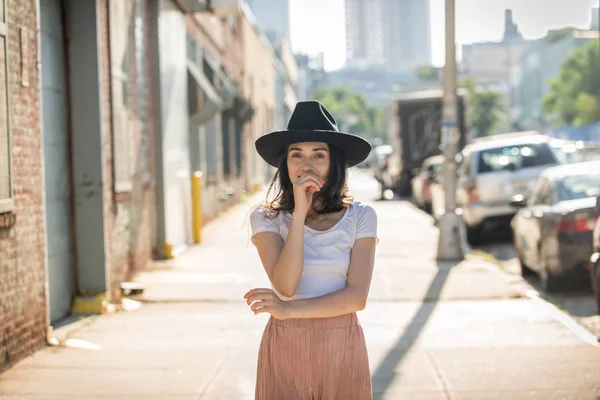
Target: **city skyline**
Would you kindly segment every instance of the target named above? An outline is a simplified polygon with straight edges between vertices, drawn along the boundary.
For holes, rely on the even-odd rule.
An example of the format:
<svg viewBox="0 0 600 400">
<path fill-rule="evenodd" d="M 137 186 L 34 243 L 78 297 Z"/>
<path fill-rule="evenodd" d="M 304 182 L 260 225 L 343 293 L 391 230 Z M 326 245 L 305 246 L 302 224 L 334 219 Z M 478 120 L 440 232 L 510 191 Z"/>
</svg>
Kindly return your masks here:
<svg viewBox="0 0 600 400">
<path fill-rule="evenodd" d="M 345 0 L 346 58 L 347 64 L 354 65 L 384 66 L 407 71 L 431 62 L 429 14 L 429 0 Z"/>
<path fill-rule="evenodd" d="M 514 19 L 525 39 L 536 39 L 544 36 L 548 30 L 569 26 L 581 28 L 589 28 L 591 21 L 591 10 L 598 5 L 598 0 L 556 0 L 550 6 L 546 0 L 530 0 L 523 2 L 516 0 L 500 0 L 496 2 L 483 4 L 477 0 L 456 0 L 456 34 L 459 57 L 461 45 L 476 42 L 501 40 L 504 32 L 504 9 L 513 9 Z M 344 7 L 344 0 L 290 0 L 290 27 L 293 50 L 297 52 L 312 54 L 324 51 L 325 69 L 330 70 L 340 69 L 344 64 L 346 59 L 346 41 Z M 439 67 L 444 65 L 444 0 L 430 0 L 431 52 L 432 64 Z"/>
</svg>

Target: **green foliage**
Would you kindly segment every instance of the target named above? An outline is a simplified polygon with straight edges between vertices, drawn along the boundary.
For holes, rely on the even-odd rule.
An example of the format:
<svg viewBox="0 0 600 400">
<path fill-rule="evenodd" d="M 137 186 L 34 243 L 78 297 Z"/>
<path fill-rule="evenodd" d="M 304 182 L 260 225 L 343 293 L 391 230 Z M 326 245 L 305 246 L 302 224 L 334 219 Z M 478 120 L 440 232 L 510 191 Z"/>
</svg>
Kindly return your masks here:
<svg viewBox="0 0 600 400">
<path fill-rule="evenodd" d="M 423 66 L 419 66 L 417 69 L 417 75 L 420 80 L 425 81 L 438 81 L 440 78 L 440 72 L 441 70 L 432 66 L 424 65 Z"/>
<path fill-rule="evenodd" d="M 502 120 L 502 116 L 505 111 L 502 95 L 500 93 L 492 91 L 478 91 L 476 81 L 470 78 L 462 82 L 461 86 L 468 91 L 470 120 L 471 125 L 476 131 L 478 137 L 489 136 L 495 134 L 495 129 Z"/>
<path fill-rule="evenodd" d="M 550 93 L 544 98 L 543 111 L 552 122 L 560 126 L 581 126 L 600 121 L 600 52 L 598 40 L 591 40 L 584 45 L 577 47 L 562 65 L 559 76 L 550 81 Z"/>
<path fill-rule="evenodd" d="M 383 137 L 386 129 L 385 109 L 378 107 L 370 107 L 367 103 L 366 98 L 361 94 L 346 86 L 339 85 L 332 88 L 323 87 L 318 90 L 315 95 L 315 99 L 322 103 L 331 113 L 337 121 L 339 129 L 347 132 L 370 137 Z"/>
</svg>

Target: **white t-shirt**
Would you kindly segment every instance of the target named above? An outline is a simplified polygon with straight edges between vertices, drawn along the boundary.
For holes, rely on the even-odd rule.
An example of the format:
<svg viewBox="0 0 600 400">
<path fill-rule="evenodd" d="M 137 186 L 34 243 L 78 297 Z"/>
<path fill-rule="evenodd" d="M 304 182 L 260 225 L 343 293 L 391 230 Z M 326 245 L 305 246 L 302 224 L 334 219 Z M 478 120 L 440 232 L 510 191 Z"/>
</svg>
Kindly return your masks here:
<svg viewBox="0 0 600 400">
<path fill-rule="evenodd" d="M 304 263 L 302 275 L 294 296 L 290 297 L 283 296 L 273 289 L 283 301 L 316 297 L 337 291 L 346 287 L 352 247 L 357 239 L 368 237 L 377 237 L 378 220 L 375 211 L 370 205 L 356 201 L 354 201 L 347 209 L 340 221 L 333 227 L 325 231 L 318 231 L 306 226 L 304 228 Z M 290 212 L 280 212 L 276 218 L 268 218 L 266 209 L 259 207 L 251 213 L 251 222 L 252 236 L 261 232 L 272 232 L 280 235 L 286 241 L 292 217 Z"/>
</svg>

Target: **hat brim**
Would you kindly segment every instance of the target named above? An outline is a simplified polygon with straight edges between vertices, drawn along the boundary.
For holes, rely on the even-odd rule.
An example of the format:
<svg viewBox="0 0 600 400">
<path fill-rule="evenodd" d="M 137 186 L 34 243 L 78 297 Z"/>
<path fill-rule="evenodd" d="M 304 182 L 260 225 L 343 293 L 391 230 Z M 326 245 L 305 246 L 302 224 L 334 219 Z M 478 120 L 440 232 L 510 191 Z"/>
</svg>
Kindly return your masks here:
<svg viewBox="0 0 600 400">
<path fill-rule="evenodd" d="M 368 157 L 371 151 L 372 147 L 370 143 L 362 137 L 352 134 L 333 131 L 308 130 L 284 130 L 270 133 L 261 137 L 255 141 L 255 145 L 257 152 L 270 166 L 279 167 L 280 158 L 290 144 L 304 142 L 323 142 L 340 148 L 345 154 L 348 168 L 358 165 Z"/>
</svg>

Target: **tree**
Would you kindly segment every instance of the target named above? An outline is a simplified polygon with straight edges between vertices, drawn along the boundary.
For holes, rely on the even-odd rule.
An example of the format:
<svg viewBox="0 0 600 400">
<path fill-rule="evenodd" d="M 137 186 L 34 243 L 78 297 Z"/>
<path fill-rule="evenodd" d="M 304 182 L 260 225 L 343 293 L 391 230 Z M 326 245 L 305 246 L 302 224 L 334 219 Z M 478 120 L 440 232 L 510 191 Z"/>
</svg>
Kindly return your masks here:
<svg viewBox="0 0 600 400">
<path fill-rule="evenodd" d="M 348 132 L 364 136 L 373 137 L 381 137 L 385 132 L 385 111 L 379 107 L 370 107 L 367 103 L 366 98 L 360 93 L 346 86 L 340 85 L 332 88 L 321 87 L 317 92 L 314 98 L 322 103 L 332 114 L 336 118 L 339 128 Z"/>
<path fill-rule="evenodd" d="M 476 131 L 478 137 L 493 135 L 495 133 L 495 129 L 502 120 L 502 116 L 505 111 L 502 94 L 500 93 L 488 90 L 482 91 L 478 90 L 476 81 L 471 78 L 462 82 L 461 86 L 465 88 L 468 92 L 470 120 L 471 125 Z"/>
<path fill-rule="evenodd" d="M 543 110 L 552 122 L 561 126 L 582 126 L 600 121 L 600 50 L 597 40 L 591 40 L 584 45 L 577 47 L 565 61 L 562 65 L 559 76 L 550 81 L 550 91 L 544 99 Z"/>
</svg>

